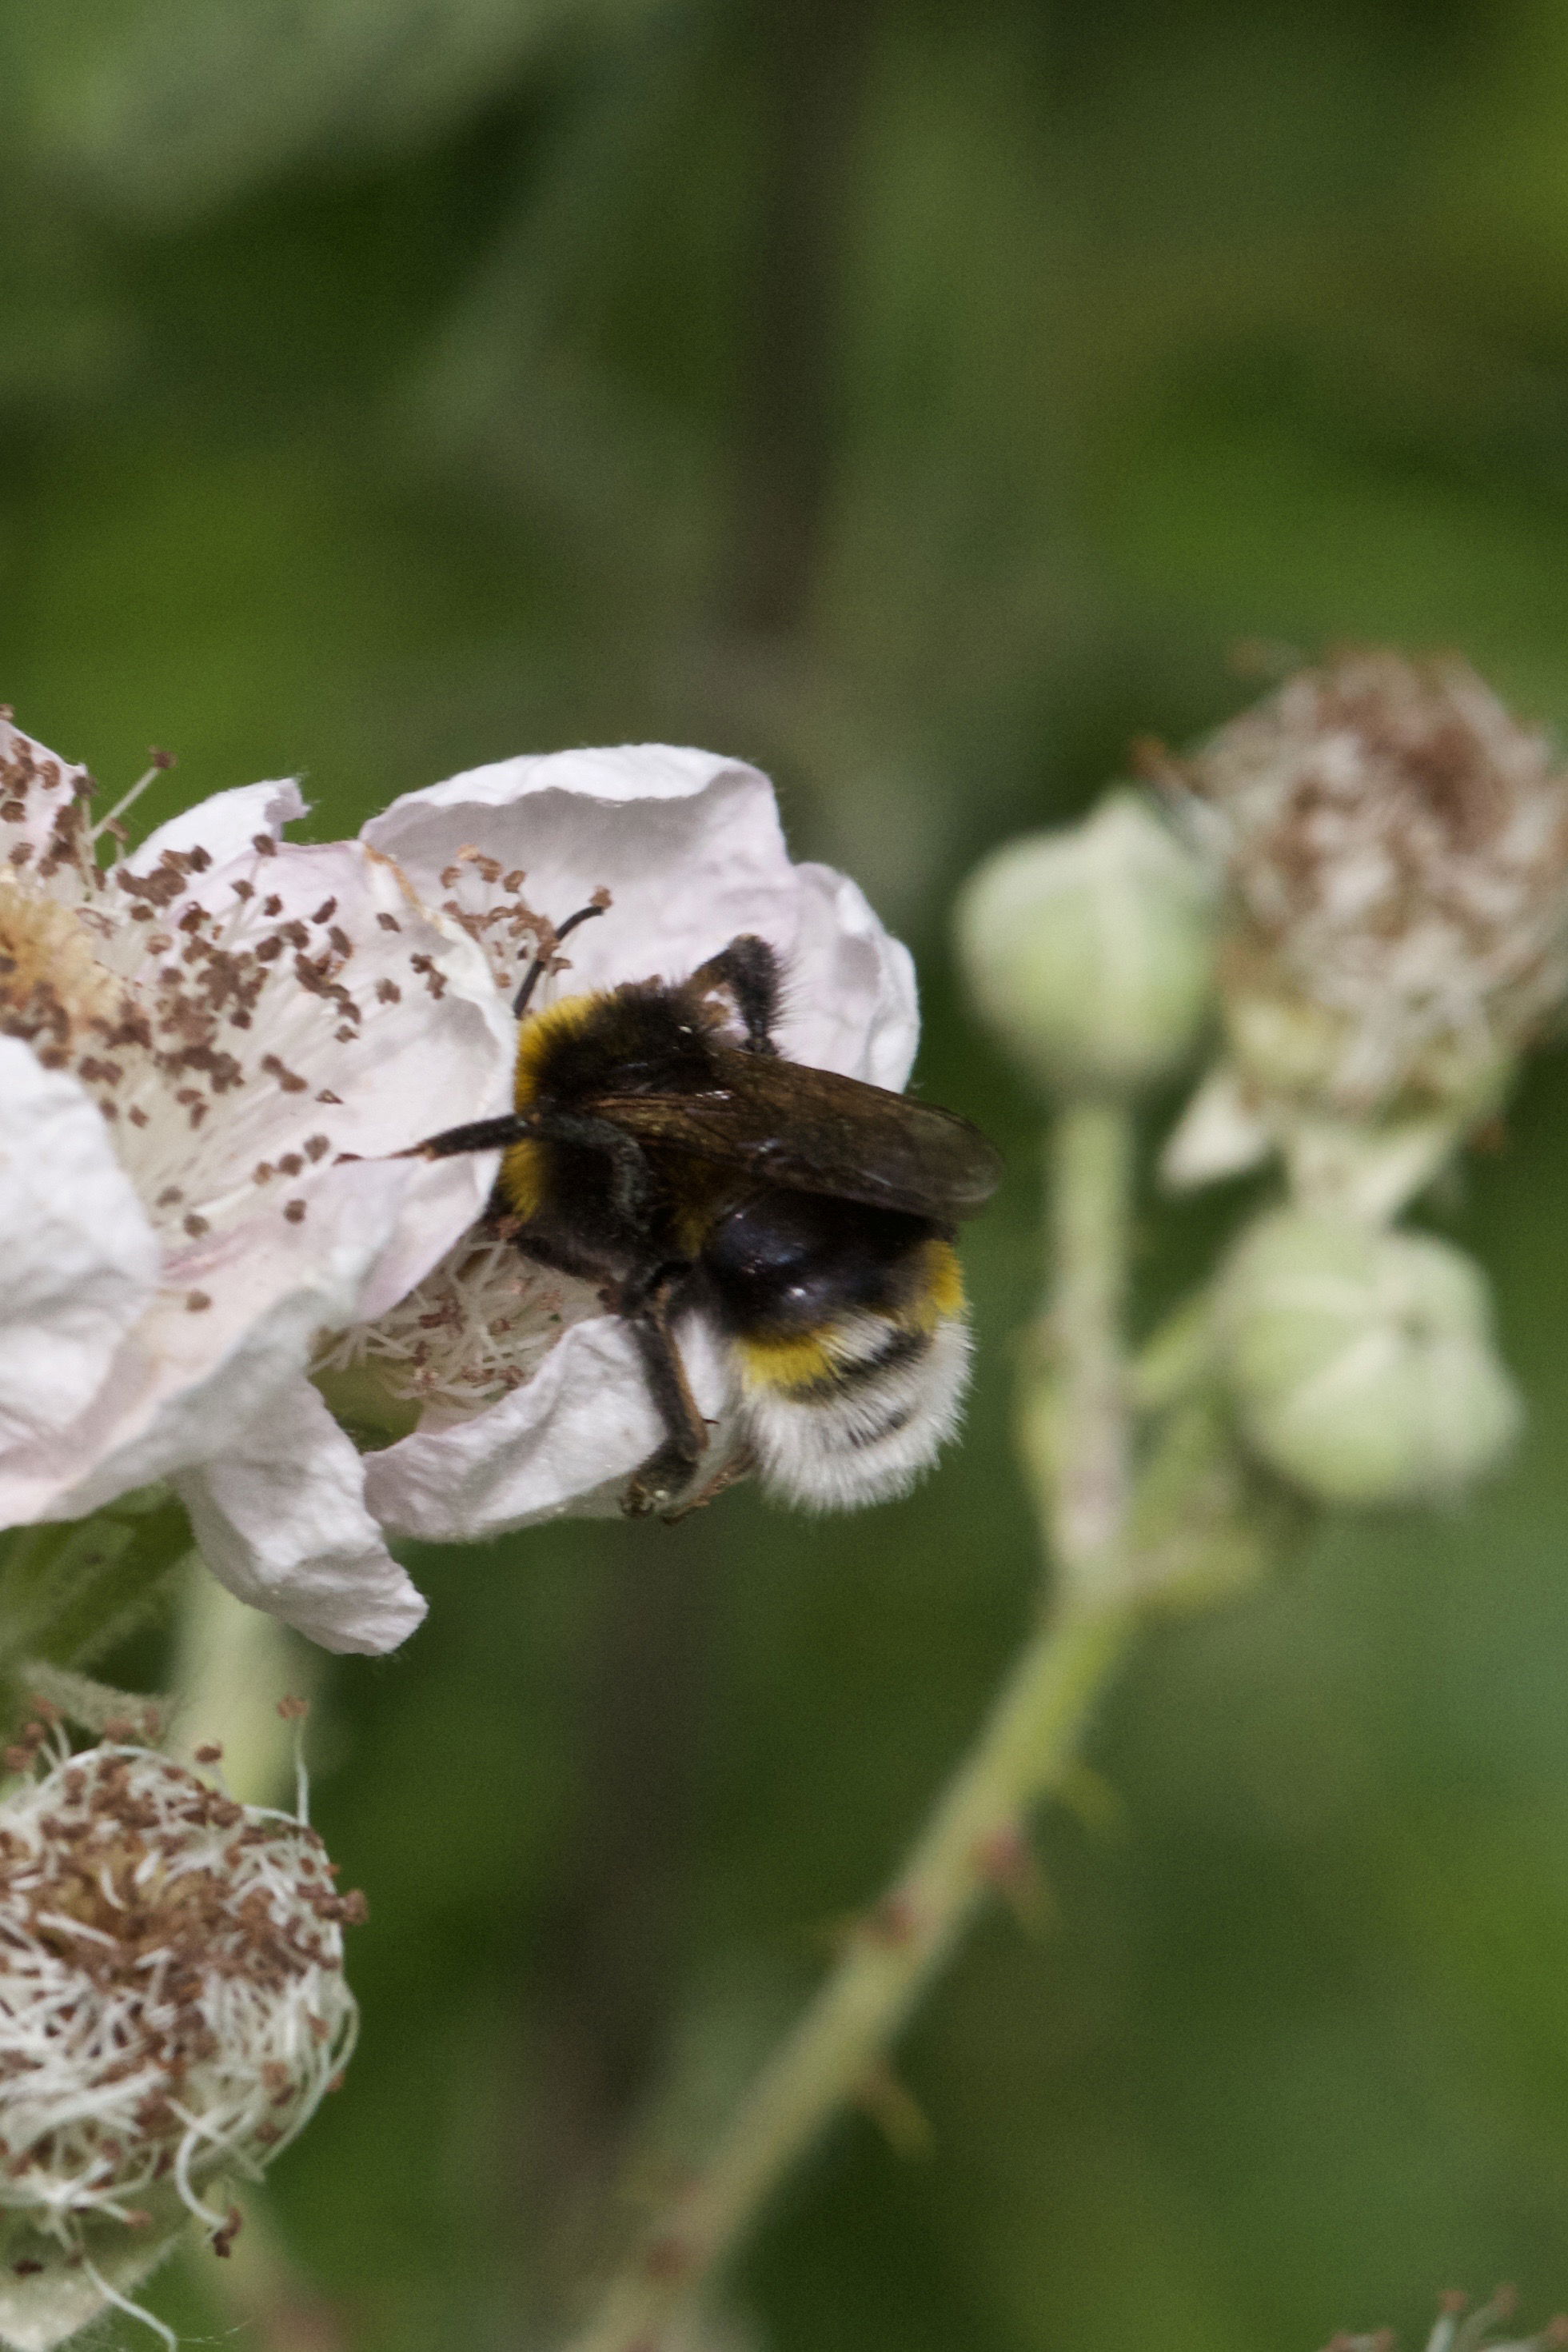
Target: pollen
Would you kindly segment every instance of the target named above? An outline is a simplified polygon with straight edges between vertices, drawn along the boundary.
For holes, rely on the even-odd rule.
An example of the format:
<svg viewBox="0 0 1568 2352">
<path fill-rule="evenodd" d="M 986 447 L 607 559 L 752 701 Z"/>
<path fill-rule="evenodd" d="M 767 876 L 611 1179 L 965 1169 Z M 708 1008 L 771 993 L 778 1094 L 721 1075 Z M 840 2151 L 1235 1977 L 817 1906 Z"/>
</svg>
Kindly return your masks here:
<svg viewBox="0 0 1568 2352">
<path fill-rule="evenodd" d="M 367 1369 L 397 1402 L 421 1404 L 447 1424 L 481 1412 L 528 1381 L 569 1324 L 599 1308 L 588 1286 L 546 1271 L 522 1256 L 508 1239 L 482 1229 L 465 1235 L 407 1297 L 376 1321 L 334 1335 L 325 1343 L 314 1368 L 319 1374 Z"/>
<path fill-rule="evenodd" d="M 335 1139 L 317 1130 L 321 1103 L 339 1103 L 340 1092 L 318 1086 L 326 1061 L 340 1066 L 340 1045 L 390 1018 L 400 990 L 366 986 L 362 1003 L 347 981 L 358 944 L 337 898 L 310 897 L 315 932 L 292 913 L 283 860 L 270 836 L 241 857 L 253 876 L 219 880 L 213 854 L 198 845 L 134 860 L 104 852 L 123 839 L 117 824 L 92 821 L 93 782 L 0 720 L 0 1033 L 26 1042 L 45 1066 L 74 1076 L 96 1100 L 115 1138 L 115 1150 L 169 1252 L 188 1264 L 209 1243 L 211 1255 L 254 1202 L 255 1142 L 264 1137 L 289 1172 L 329 1159 Z M 280 887 L 268 893 L 255 879 L 264 855 Z"/>
<path fill-rule="evenodd" d="M 126 1004 L 125 985 L 97 959 L 91 932 L 78 909 L 23 887 L 15 871 L 0 867 L 0 1031 L 66 1057 L 89 1050 L 119 1025 Z"/>
</svg>

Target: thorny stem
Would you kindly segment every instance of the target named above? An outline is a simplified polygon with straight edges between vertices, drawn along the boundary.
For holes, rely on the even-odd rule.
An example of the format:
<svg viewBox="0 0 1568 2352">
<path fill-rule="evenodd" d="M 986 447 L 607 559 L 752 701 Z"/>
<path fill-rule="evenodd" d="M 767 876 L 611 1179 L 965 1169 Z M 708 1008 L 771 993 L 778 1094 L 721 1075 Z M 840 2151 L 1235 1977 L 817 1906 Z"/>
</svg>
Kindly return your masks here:
<svg viewBox="0 0 1568 2352">
<path fill-rule="evenodd" d="M 860 1923 L 851 1943 L 791 2034 L 767 2063 L 705 2167 L 639 2244 L 570 2352 L 657 2352 L 667 2325 L 691 2306 L 750 2227 L 779 2182 L 834 2114 L 874 2077 L 880 2061 L 990 1891 L 1018 1885 L 1027 1870 L 1026 1817 L 1072 1760 L 1096 1703 L 1136 1626 L 1131 1579 L 1122 1551 L 1126 1507 L 1128 1435 L 1120 1325 L 1128 1245 L 1132 1133 L 1126 1110 L 1096 1102 L 1065 1106 L 1051 1138 L 1053 1285 L 1047 1313 L 1049 1380 L 1053 1433 L 1048 1457 L 1061 1466 L 1041 1503 L 1059 1570 L 1056 1603 L 1019 1656 L 988 1719 L 886 1893 Z M 1040 1428 L 1039 1397 L 1025 1401 L 1030 1426 Z M 1031 1469 L 1045 1458 L 1031 1446 Z"/>
</svg>

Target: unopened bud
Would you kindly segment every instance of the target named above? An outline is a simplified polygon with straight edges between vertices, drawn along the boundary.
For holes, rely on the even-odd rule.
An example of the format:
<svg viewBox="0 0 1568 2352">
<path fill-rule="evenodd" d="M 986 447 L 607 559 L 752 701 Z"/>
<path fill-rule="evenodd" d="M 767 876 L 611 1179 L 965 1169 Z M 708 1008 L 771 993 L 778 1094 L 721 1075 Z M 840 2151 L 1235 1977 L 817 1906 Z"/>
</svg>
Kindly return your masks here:
<svg viewBox="0 0 1568 2352">
<path fill-rule="evenodd" d="M 1070 1091 L 1127 1092 L 1158 1082 L 1178 1069 L 1197 1042 L 1208 1003 L 1214 957 L 1212 883 L 1204 866 L 1135 789 L 1110 793 L 1088 819 L 1071 828 L 1023 837 L 997 850 L 969 879 L 958 899 L 956 919 L 960 957 L 979 1010 L 1022 1064 L 1047 1086 Z"/>
<path fill-rule="evenodd" d="M 1265 1217 L 1244 1237 L 1219 1281 L 1217 1320 L 1221 1366 L 1246 1439 L 1270 1465 L 1321 1501 L 1358 1506 L 1433 1501 L 1453 1496 L 1497 1464 L 1519 1428 L 1521 1409 L 1516 1390 L 1492 1343 L 1490 1298 L 1482 1272 L 1458 1250 L 1435 1238 L 1371 1226 L 1345 1218 L 1287 1210 Z"/>
</svg>

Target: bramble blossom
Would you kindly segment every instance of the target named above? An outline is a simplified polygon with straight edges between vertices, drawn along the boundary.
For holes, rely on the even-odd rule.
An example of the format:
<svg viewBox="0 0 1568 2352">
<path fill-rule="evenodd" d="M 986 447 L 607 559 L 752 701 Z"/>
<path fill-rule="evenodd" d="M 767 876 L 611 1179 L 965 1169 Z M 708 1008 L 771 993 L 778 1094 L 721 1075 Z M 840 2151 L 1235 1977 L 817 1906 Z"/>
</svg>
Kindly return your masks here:
<svg viewBox="0 0 1568 2352">
<path fill-rule="evenodd" d="M 759 934 L 780 953 L 788 977 L 778 1042 L 784 1055 L 897 1089 L 907 1077 L 918 1031 L 912 964 L 850 880 L 819 865 L 790 863 L 768 781 L 752 767 L 701 751 L 648 745 L 507 760 L 402 798 L 363 829 L 368 845 L 395 860 L 423 898 L 484 943 L 507 991 L 539 938 L 601 891 L 611 898 L 605 918 L 576 932 L 541 1001 L 635 979 L 682 978 L 740 932 Z M 346 1328 L 323 1352 L 329 1393 L 365 1381 L 416 1427 L 363 1462 L 369 1507 L 392 1533 L 438 1540 L 475 1539 L 569 1513 L 613 1513 L 629 1479 L 663 1435 L 632 1336 L 587 1286 L 531 1265 L 481 1222 L 390 1313 Z M 697 1402 L 712 1425 L 707 1467 L 720 1469 L 737 1441 L 726 1363 L 690 1319 L 680 1339 Z M 437 1097 L 427 1107 L 432 1131 L 465 1115 Z"/>
<path fill-rule="evenodd" d="M 300 1374 L 319 1328 L 384 1310 L 425 1274 L 483 1204 L 487 1171 L 460 1160 L 432 1167 L 390 1158 L 426 1129 L 433 1103 L 455 1118 L 484 1116 L 507 1101 L 511 1028 L 483 958 L 464 929 L 421 906 L 392 861 L 361 842 L 305 846 L 281 839 L 304 805 L 290 782 L 225 792 L 159 829 L 131 856 L 103 862 L 118 827 L 93 819 L 91 782 L 0 717 L 0 1526 L 81 1517 L 126 1490 L 170 1478 L 189 1503 L 209 1564 L 242 1598 L 270 1608 L 331 1646 L 381 1650 L 403 1638 L 423 1611 L 339 1458 L 340 1433 Z M 293 1452 L 286 1497 L 253 1470 L 253 1434 L 277 1408 L 287 1417 Z"/>
</svg>

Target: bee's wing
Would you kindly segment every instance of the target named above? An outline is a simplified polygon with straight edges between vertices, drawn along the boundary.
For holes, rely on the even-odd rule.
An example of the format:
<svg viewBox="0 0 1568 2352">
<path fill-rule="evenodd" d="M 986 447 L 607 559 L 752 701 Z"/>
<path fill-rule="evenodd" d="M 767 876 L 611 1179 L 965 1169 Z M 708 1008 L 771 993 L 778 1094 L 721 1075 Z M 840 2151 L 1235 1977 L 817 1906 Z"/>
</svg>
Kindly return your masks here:
<svg viewBox="0 0 1568 2352">
<path fill-rule="evenodd" d="M 697 1093 L 601 1097 L 587 1107 L 637 1139 L 742 1166 L 786 1189 L 817 1192 L 942 1221 L 959 1219 L 978 1212 L 995 1190 L 1002 1173 L 999 1154 L 976 1128 L 954 1114 L 846 1076 L 767 1055 L 710 1046 L 716 1086 Z"/>
</svg>

